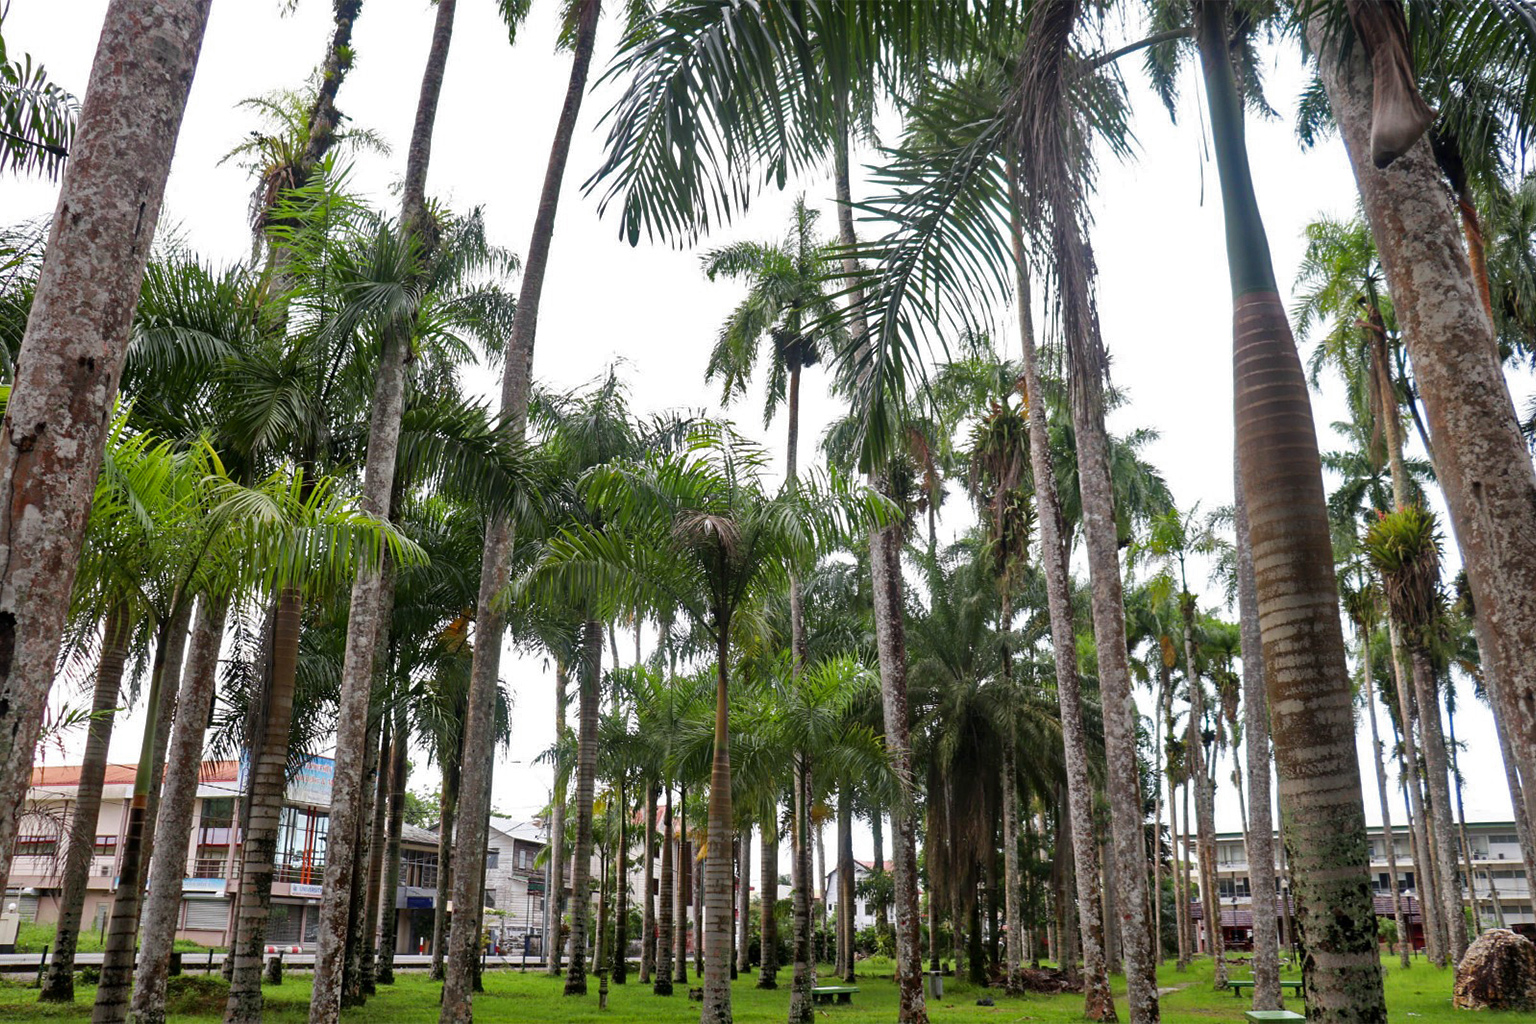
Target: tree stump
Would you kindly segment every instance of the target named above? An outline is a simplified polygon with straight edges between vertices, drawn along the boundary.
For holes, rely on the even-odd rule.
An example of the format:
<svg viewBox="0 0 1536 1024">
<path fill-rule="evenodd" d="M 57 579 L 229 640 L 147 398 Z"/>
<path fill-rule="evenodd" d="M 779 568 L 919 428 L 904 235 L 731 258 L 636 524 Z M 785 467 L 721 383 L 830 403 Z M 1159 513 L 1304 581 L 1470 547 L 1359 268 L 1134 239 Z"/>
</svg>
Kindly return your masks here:
<svg viewBox="0 0 1536 1024">
<path fill-rule="evenodd" d="M 1536 1010 L 1536 944 L 1508 929 L 1490 929 L 1474 941 L 1457 967 L 1453 1001 L 1456 1008 L 1519 1011 Z"/>
<path fill-rule="evenodd" d="M 280 954 L 268 958 L 265 973 L 265 983 L 273 985 L 281 985 L 283 981 L 283 962 Z"/>
</svg>

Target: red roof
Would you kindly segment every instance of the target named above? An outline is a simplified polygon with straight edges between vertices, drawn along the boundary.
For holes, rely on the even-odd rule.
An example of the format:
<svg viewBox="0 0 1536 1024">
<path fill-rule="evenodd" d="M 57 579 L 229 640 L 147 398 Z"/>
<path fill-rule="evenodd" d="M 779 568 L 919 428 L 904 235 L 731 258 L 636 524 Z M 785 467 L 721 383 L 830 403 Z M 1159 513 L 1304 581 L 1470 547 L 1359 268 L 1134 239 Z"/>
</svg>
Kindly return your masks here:
<svg viewBox="0 0 1536 1024">
<path fill-rule="evenodd" d="M 78 787 L 83 766 L 79 765 L 37 766 L 32 771 L 31 786 Z M 233 782 L 238 780 L 239 766 L 238 761 L 206 761 L 201 764 L 200 780 L 204 782 Z M 107 764 L 104 779 L 104 785 L 130 785 L 134 783 L 137 771 L 136 764 Z"/>
</svg>

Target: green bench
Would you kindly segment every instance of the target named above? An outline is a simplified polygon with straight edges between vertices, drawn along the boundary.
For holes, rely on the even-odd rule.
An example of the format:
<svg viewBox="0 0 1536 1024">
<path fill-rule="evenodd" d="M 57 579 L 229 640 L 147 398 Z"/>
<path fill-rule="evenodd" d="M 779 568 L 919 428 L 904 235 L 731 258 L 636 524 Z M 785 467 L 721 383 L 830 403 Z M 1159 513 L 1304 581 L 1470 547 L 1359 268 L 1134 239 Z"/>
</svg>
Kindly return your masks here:
<svg viewBox="0 0 1536 1024">
<path fill-rule="evenodd" d="M 831 1004 L 835 998 L 837 1003 L 851 1004 L 853 994 L 859 991 L 858 987 L 848 986 L 818 986 L 811 990 L 813 1002 L 820 1004 Z"/>
<path fill-rule="evenodd" d="M 1288 1024 L 1288 1022 L 1301 1022 L 1307 1020 L 1303 1015 L 1287 1010 L 1250 1010 L 1245 1012 L 1245 1019 L 1253 1024 Z"/>
<path fill-rule="evenodd" d="M 1243 991 L 1254 989 L 1255 982 L 1249 980 L 1233 980 L 1228 983 L 1234 994 L 1234 998 L 1240 998 Z M 1281 979 L 1279 985 L 1282 990 L 1289 990 L 1297 996 L 1302 996 L 1302 981 Z"/>
</svg>

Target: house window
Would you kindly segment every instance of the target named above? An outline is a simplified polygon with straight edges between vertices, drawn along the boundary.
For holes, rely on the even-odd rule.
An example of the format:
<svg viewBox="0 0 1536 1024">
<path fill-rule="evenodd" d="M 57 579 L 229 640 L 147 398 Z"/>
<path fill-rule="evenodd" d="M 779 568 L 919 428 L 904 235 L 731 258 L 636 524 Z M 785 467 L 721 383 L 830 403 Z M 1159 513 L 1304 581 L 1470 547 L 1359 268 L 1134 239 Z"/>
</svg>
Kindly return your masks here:
<svg viewBox="0 0 1536 1024">
<path fill-rule="evenodd" d="M 487 851 L 485 867 L 489 870 L 498 868 L 499 864 L 499 849 L 492 848 Z"/>
<path fill-rule="evenodd" d="M 55 855 L 58 845 L 57 837 L 45 835 L 22 835 L 16 841 L 15 856 L 51 857 Z"/>
<path fill-rule="evenodd" d="M 93 851 L 95 856 L 110 856 L 115 855 L 119 838 L 115 835 L 96 835 L 94 841 Z"/>
<path fill-rule="evenodd" d="M 435 851 L 403 849 L 401 853 L 401 885 L 425 888 L 435 888 L 438 883 L 438 857 Z"/>
<path fill-rule="evenodd" d="M 497 889 L 487 888 L 484 895 L 485 907 L 496 908 L 496 899 Z"/>
</svg>

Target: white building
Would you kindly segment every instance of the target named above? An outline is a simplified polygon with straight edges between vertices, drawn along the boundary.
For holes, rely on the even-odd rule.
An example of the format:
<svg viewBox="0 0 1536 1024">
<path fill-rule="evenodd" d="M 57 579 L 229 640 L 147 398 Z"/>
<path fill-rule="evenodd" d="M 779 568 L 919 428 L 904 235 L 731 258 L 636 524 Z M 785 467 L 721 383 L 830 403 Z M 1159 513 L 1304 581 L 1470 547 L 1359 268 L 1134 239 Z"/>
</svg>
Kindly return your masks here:
<svg viewBox="0 0 1536 1024">
<path fill-rule="evenodd" d="M 874 927 L 876 922 L 876 908 L 874 900 L 857 896 L 859 885 L 873 873 L 874 865 L 872 861 L 864 861 L 854 860 L 854 884 L 855 896 L 853 918 L 856 931 Z M 838 884 L 838 872 L 835 867 L 826 874 L 825 883 L 826 902 L 828 910 L 841 916 L 843 909 L 841 905 L 841 894 Z"/>
<path fill-rule="evenodd" d="M 1466 829 L 1472 864 L 1472 886 L 1463 885 L 1464 902 L 1475 907 L 1484 927 L 1501 924 L 1536 939 L 1536 911 L 1515 827 L 1511 822 L 1467 822 Z M 1252 896 L 1244 838 L 1241 833 L 1219 833 L 1216 838 L 1217 882 L 1224 938 L 1239 946 L 1251 940 L 1251 912 Z M 1415 946 L 1423 945 L 1422 923 L 1419 911 L 1408 827 L 1395 826 L 1392 838 L 1400 891 L 1408 898 L 1403 908 Z M 1390 876 L 1386 856 L 1386 841 L 1381 826 L 1367 828 L 1370 845 L 1372 880 L 1378 916 L 1392 915 Z M 1281 874 L 1277 860 L 1277 889 L 1287 895 L 1289 890 Z M 1465 873 L 1458 844 L 1458 869 Z M 1284 905 L 1277 900 L 1283 928 Z M 1204 914 L 1196 903 L 1197 920 Z M 1277 835 L 1275 856 L 1281 855 Z"/>
</svg>

